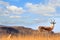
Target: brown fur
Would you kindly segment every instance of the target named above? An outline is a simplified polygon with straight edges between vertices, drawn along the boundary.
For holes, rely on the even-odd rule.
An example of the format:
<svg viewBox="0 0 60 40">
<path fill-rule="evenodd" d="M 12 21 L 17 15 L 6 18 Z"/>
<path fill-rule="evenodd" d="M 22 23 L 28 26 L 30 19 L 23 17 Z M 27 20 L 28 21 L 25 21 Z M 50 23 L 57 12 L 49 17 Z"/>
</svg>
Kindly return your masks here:
<svg viewBox="0 0 60 40">
<path fill-rule="evenodd" d="M 39 31 L 44 31 L 44 30 L 48 31 L 52 31 L 54 27 L 55 21 L 51 22 L 51 25 L 48 27 L 44 26 L 40 26 L 38 27 Z"/>
</svg>

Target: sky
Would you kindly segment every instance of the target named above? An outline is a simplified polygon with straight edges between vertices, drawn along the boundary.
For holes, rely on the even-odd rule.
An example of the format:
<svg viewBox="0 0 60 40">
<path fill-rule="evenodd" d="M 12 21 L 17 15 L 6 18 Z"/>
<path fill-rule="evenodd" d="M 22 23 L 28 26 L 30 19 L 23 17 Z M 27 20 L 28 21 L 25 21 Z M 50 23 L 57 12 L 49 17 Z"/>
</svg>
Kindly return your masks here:
<svg viewBox="0 0 60 40">
<path fill-rule="evenodd" d="M 37 26 L 50 26 L 50 20 L 55 20 L 56 22 L 55 26 L 53 30 L 55 32 L 60 32 L 60 0 L 0 0 L 0 25 L 13 26 L 24 26 L 29 28 L 36 29 L 39 27 Z"/>
</svg>

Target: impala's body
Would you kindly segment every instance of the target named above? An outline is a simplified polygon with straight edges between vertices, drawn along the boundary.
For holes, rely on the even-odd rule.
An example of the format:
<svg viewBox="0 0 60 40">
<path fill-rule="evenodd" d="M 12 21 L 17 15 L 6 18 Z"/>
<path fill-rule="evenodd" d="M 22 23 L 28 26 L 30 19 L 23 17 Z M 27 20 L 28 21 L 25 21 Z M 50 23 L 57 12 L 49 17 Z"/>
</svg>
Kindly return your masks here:
<svg viewBox="0 0 60 40">
<path fill-rule="evenodd" d="M 55 21 L 51 22 L 51 25 L 48 27 L 44 26 L 40 26 L 38 27 L 39 31 L 43 31 L 44 30 L 48 31 L 52 31 L 54 27 Z"/>
</svg>

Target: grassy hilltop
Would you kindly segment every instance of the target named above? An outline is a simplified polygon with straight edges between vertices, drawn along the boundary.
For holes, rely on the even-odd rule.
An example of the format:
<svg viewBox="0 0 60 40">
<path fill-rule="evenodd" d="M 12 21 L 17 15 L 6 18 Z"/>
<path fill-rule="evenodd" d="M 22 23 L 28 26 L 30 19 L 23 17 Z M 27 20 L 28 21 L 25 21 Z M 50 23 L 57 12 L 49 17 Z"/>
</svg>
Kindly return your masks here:
<svg viewBox="0 0 60 40">
<path fill-rule="evenodd" d="M 21 26 L 6 26 L 0 25 L 0 40 L 60 40 L 60 33 L 55 33 L 51 31 L 52 32 L 45 31 L 41 31 L 43 32 L 38 31 L 38 29 L 36 30 L 30 29 L 32 28 L 28 28 Z"/>
</svg>

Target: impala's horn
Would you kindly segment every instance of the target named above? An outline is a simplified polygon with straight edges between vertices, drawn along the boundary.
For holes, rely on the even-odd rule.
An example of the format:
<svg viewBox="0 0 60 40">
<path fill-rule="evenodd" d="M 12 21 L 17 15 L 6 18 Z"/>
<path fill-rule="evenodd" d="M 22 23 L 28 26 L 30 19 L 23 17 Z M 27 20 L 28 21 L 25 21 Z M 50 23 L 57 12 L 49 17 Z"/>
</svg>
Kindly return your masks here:
<svg viewBox="0 0 60 40">
<path fill-rule="evenodd" d="M 51 20 L 50 23 L 52 24 L 56 24 L 55 20 Z"/>
</svg>

